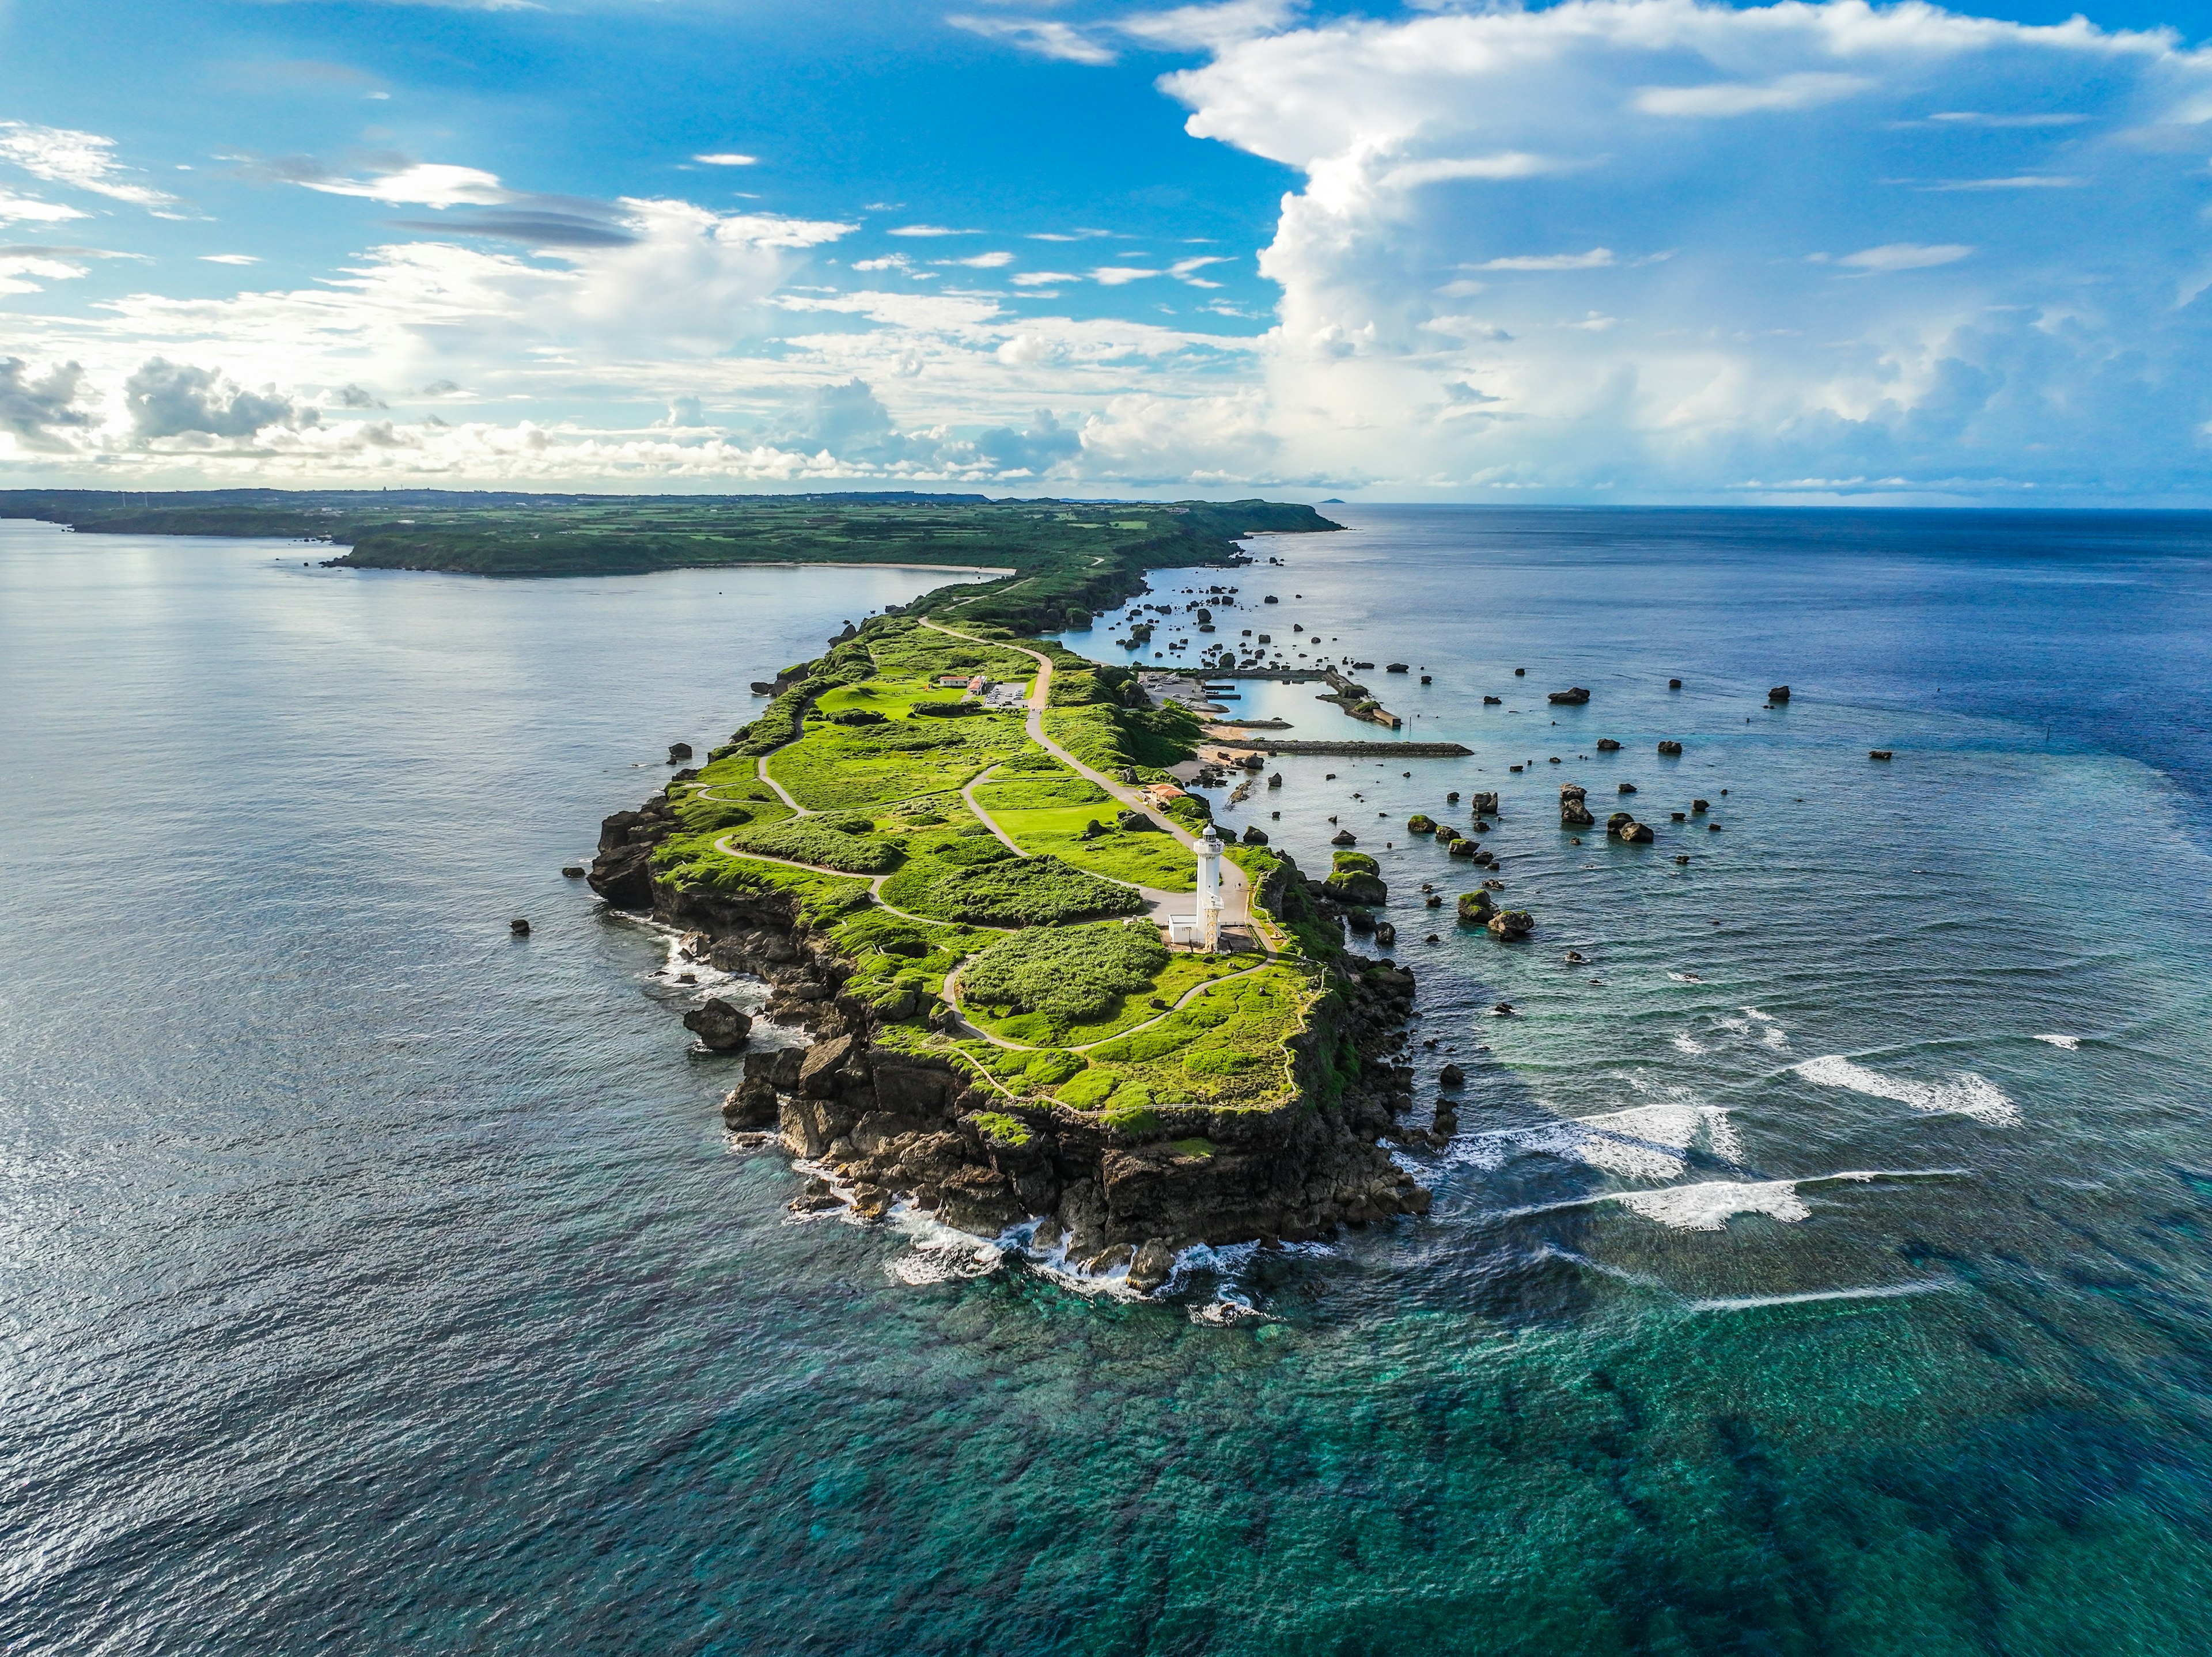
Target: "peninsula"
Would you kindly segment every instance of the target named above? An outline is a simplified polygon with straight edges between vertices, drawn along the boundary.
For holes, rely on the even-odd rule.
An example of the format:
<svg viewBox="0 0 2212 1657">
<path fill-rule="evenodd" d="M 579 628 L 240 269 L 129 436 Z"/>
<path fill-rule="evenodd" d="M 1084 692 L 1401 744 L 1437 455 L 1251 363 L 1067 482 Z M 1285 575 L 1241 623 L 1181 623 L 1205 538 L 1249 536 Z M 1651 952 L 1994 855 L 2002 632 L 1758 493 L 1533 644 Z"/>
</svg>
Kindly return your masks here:
<svg viewBox="0 0 2212 1657">
<path fill-rule="evenodd" d="M 1327 880 L 1310 879 L 1256 831 L 1220 846 L 1204 798 L 1176 786 L 1172 768 L 1198 756 L 1201 713 L 1146 689 L 1137 670 L 1097 664 L 1042 638 L 1140 593 L 1152 569 L 1249 564 L 1238 537 L 1336 529 L 1309 507 L 1266 502 L 1097 503 L 891 495 L 690 498 L 241 490 L 179 495 L 21 491 L 0 495 L 0 516 L 44 518 L 88 532 L 284 536 L 330 543 L 330 564 L 528 577 L 766 562 L 921 564 L 1003 571 L 848 627 L 824 653 L 755 683 L 765 708 L 637 807 L 606 817 L 588 881 L 606 902 L 677 928 L 685 957 L 767 982 L 769 1018 L 806 1032 L 808 1046 L 752 1044 L 748 1016 L 713 996 L 685 1018 L 709 1049 L 743 1053 L 743 1079 L 723 1104 L 730 1129 L 785 1145 L 814 1175 L 795 1210 L 845 1205 L 873 1217 L 902 1202 L 982 1237 L 1020 1228 L 1032 1253 L 1150 1291 L 1189 1244 L 1307 1237 L 1428 1207 L 1423 1190 L 1379 1144 L 1413 1102 L 1401 1054 L 1415 986 L 1410 970 L 1348 953 L 1343 920 L 1381 895 L 1371 859 L 1342 852 Z M 1218 871 L 1218 926 L 1199 926 L 1199 870 Z"/>
<path fill-rule="evenodd" d="M 1149 1290 L 1167 1279 L 1176 1252 L 1192 1243 L 1303 1237 L 1427 1206 L 1427 1196 L 1377 1144 L 1411 1102 L 1408 1072 L 1392 1063 L 1414 992 L 1410 971 L 1347 954 L 1333 887 L 1262 843 L 1230 845 L 1221 856 L 1221 947 L 1209 953 L 1176 946 L 1173 919 L 1194 914 L 1206 801 L 1175 786 L 1169 768 L 1194 756 L 1202 727 L 1188 708 L 1146 695 L 1134 671 L 1092 662 L 1005 622 L 1026 603 L 1012 584 L 945 588 L 847 632 L 822 657 L 778 673 L 766 709 L 641 805 L 607 818 L 589 879 L 607 901 L 681 929 L 685 956 L 770 984 L 769 1018 L 805 1027 L 812 1045 L 750 1051 L 723 1113 L 733 1131 L 773 1136 L 819 1174 L 797 1208 L 847 1204 L 872 1217 L 904 1199 L 957 1229 L 990 1237 L 1028 1223 L 1031 1252 Z M 1108 554 L 1091 580 L 1141 580 Z M 716 1039 L 743 1042 L 741 1014 Z"/>
</svg>

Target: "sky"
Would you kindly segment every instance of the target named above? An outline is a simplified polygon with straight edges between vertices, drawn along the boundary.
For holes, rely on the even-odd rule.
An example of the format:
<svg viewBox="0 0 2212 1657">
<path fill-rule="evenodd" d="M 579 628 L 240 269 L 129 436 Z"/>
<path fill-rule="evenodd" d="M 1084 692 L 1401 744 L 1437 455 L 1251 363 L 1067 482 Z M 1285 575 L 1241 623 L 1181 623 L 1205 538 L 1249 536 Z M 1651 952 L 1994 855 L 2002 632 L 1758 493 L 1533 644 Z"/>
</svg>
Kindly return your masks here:
<svg viewBox="0 0 2212 1657">
<path fill-rule="evenodd" d="M 2160 0 L 2000 7 L 1576 0 L 1557 4 L 1103 4 L 1087 0 L 0 0 L 0 487 L 435 487 L 709 492 L 894 487 L 1006 495 L 1576 502 L 2212 506 L 2212 12 Z"/>
</svg>

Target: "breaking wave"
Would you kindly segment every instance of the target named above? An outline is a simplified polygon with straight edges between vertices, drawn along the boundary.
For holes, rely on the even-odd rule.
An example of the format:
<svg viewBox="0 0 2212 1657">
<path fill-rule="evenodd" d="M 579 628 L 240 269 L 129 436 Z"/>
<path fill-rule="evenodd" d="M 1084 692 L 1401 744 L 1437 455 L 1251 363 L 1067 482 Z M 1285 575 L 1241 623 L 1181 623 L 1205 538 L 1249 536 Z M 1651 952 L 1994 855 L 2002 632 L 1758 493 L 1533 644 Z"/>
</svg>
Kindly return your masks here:
<svg viewBox="0 0 2212 1657">
<path fill-rule="evenodd" d="M 1612 1199 L 1642 1217 L 1675 1229 L 1717 1231 L 1724 1229 L 1729 1218 L 1737 1214 L 1760 1213 L 1787 1223 L 1809 1218 L 1810 1211 L 1797 1194 L 1796 1181 L 1755 1182 L 1717 1181 L 1615 1194 Z"/>
<path fill-rule="evenodd" d="M 1688 1152 L 1700 1145 L 1708 1154 L 1734 1162 L 1741 1158 L 1741 1147 L 1723 1108 L 1672 1099 L 1591 1116 L 1469 1136 L 1454 1144 L 1449 1160 L 1481 1168 L 1496 1168 L 1517 1154 L 1546 1154 L 1583 1163 L 1620 1177 L 1656 1180 L 1678 1177 L 1686 1169 Z"/>
<path fill-rule="evenodd" d="M 2014 1102 L 1986 1078 L 1970 1071 L 1957 1072 L 1948 1082 L 1925 1082 L 1888 1077 L 1838 1055 L 1826 1055 L 1796 1065 L 1796 1072 L 1808 1081 L 1893 1101 L 1929 1114 L 1960 1114 L 1995 1126 L 2017 1126 L 2021 1119 Z"/>
</svg>

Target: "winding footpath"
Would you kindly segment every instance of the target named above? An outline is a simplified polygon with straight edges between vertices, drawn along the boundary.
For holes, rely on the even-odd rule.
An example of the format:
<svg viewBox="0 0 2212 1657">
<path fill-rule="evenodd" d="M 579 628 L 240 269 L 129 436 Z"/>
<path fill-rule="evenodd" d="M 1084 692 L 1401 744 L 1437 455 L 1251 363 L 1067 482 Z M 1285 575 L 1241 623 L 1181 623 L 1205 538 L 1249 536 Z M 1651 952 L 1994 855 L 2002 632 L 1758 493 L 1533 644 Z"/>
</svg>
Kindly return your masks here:
<svg viewBox="0 0 2212 1657">
<path fill-rule="evenodd" d="M 1038 669 L 1027 704 L 1026 730 L 1031 739 L 1072 770 L 1099 787 L 1126 808 L 1141 812 L 1194 854 L 1199 839 L 1152 806 L 1139 791 L 1084 763 L 1049 736 L 1043 726 L 1054 666 L 1047 656 L 1018 645 L 964 633 L 926 618 L 919 618 L 922 627 L 990 648 L 1012 650 L 1030 657 Z M 1243 869 L 1225 854 L 1220 864 L 1224 899 L 1223 923 L 1225 929 L 1241 921 L 1254 931 L 1271 955 L 1281 946 L 1270 925 L 1264 924 L 1251 903 L 1249 881 Z"/>
<path fill-rule="evenodd" d="M 1026 705 L 1026 732 L 1038 745 L 1127 809 L 1139 811 L 1194 854 L 1199 839 L 1157 810 L 1138 791 L 1086 765 L 1048 735 L 1043 728 L 1053 667 L 1046 655 L 1001 640 L 984 639 L 921 618 L 921 626 L 989 648 L 1015 650 L 1035 661 L 1037 671 Z M 1249 881 L 1243 870 L 1225 856 L 1221 860 L 1224 931 L 1241 916 L 1258 938 L 1262 949 L 1250 964 L 1193 986 L 1168 1008 L 1125 1029 L 1066 1051 L 1082 1052 L 1164 1021 L 1218 985 L 1232 982 L 1275 961 L 1281 943 L 1275 928 L 1259 915 L 1251 904 Z M 980 1028 L 967 1017 L 960 998 L 957 966 L 945 978 L 942 995 L 963 1032 L 1004 1049 L 1036 1052 L 1034 1044 L 1016 1041 Z M 860 878 L 851 872 L 776 857 L 732 845 L 727 834 L 711 842 L 723 854 L 842 879 Z M 1011 933 L 1020 928 L 941 920 L 904 911 L 883 898 L 889 873 L 868 877 L 872 901 L 890 913 L 924 926 L 977 929 Z M 958 791 L 975 818 L 1018 857 L 1030 856 L 975 798 L 973 791 L 996 767 L 981 770 Z M 1164 925 L 1170 906 L 1192 894 L 1174 894 L 1101 875 L 1095 877 L 1137 890 L 1149 901 L 1154 920 Z M 817 814 L 799 803 L 769 772 L 769 762 L 781 748 L 758 756 L 756 774 L 798 817 Z M 994 1087 L 1012 1098 L 1004 1084 L 984 1071 Z M 709 789 L 699 789 L 698 794 L 714 798 Z"/>
</svg>

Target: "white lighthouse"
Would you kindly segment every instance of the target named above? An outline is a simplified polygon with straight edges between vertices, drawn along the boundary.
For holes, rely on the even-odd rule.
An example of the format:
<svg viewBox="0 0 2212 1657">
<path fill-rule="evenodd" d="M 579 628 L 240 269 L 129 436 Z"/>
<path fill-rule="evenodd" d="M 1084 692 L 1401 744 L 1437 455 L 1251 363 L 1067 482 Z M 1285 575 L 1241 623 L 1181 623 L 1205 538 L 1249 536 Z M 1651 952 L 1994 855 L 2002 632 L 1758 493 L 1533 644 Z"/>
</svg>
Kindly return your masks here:
<svg viewBox="0 0 2212 1657">
<path fill-rule="evenodd" d="M 1222 911 L 1221 876 L 1222 843 L 1213 825 L 1209 823 L 1196 847 L 1197 884 L 1196 944 L 1204 952 L 1213 953 L 1219 950 Z"/>
</svg>

